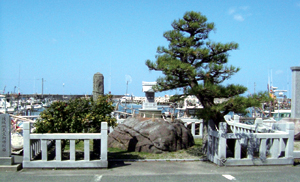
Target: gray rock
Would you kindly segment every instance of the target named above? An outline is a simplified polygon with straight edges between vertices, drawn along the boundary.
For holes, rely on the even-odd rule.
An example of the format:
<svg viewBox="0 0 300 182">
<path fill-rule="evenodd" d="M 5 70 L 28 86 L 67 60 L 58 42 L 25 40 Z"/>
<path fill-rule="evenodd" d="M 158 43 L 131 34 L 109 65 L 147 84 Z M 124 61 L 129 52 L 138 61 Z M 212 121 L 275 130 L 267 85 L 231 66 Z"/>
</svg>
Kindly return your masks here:
<svg viewBox="0 0 300 182">
<path fill-rule="evenodd" d="M 156 119 L 153 122 L 152 119 L 138 118 L 129 118 L 115 128 L 113 132 L 109 134 L 108 141 L 108 147 L 117 148 L 129 151 L 143 152 L 158 153 L 165 151 L 175 151 L 188 148 L 194 145 L 194 141 L 193 137 L 191 133 L 184 125 L 182 121 L 176 120 L 173 122 L 164 121 L 163 119 Z"/>
</svg>

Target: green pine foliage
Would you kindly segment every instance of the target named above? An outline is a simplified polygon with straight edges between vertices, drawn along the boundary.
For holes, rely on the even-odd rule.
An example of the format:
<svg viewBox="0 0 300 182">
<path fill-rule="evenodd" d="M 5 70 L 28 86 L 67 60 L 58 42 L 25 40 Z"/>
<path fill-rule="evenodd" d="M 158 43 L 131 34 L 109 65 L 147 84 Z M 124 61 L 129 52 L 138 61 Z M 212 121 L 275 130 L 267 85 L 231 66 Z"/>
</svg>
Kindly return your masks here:
<svg viewBox="0 0 300 182">
<path fill-rule="evenodd" d="M 184 88 L 184 94 L 172 97 L 177 99 L 191 95 L 195 95 L 203 105 L 204 109 L 200 111 L 198 117 L 207 120 L 211 119 L 217 124 L 225 120 L 222 117 L 232 111 L 240 113 L 245 113 L 245 109 L 252 106 L 260 106 L 260 103 L 269 99 L 266 93 L 255 94 L 250 97 L 239 96 L 246 92 L 247 88 L 241 85 L 222 85 L 222 83 L 240 70 L 240 69 L 228 64 L 228 52 L 238 48 L 238 44 L 233 42 L 222 44 L 224 43 L 213 42 L 208 39 L 209 33 L 215 29 L 214 23 L 208 23 L 207 18 L 200 13 L 191 11 L 185 13 L 182 19 L 176 20 L 172 23 L 173 30 L 167 31 L 163 35 L 169 42 L 169 47 L 158 47 L 157 52 L 156 61 L 147 60 L 146 64 L 150 70 L 161 71 L 164 76 L 158 78 L 154 90 L 159 91 L 173 90 L 179 88 Z M 224 98 L 226 102 L 220 103 L 214 103 L 215 98 Z"/>
<path fill-rule="evenodd" d="M 36 129 L 35 132 L 38 133 L 76 133 L 89 132 L 91 133 L 100 132 L 101 122 L 108 122 L 109 126 L 116 126 L 116 119 L 111 117 L 111 113 L 114 109 L 111 99 L 112 95 L 108 95 L 104 96 L 99 96 L 95 102 L 92 98 L 78 98 L 72 99 L 66 102 L 59 101 L 52 103 L 50 107 L 40 113 L 40 119 L 34 124 Z"/>
</svg>

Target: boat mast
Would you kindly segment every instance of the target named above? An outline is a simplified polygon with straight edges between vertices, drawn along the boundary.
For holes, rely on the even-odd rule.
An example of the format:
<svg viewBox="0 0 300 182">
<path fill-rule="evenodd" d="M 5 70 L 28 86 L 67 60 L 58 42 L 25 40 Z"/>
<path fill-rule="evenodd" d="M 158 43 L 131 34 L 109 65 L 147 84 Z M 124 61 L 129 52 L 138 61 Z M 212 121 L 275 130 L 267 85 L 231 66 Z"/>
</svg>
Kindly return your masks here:
<svg viewBox="0 0 300 182">
<path fill-rule="evenodd" d="M 20 64 L 19 66 L 19 74 L 18 87 L 18 94 L 20 94 Z"/>
</svg>

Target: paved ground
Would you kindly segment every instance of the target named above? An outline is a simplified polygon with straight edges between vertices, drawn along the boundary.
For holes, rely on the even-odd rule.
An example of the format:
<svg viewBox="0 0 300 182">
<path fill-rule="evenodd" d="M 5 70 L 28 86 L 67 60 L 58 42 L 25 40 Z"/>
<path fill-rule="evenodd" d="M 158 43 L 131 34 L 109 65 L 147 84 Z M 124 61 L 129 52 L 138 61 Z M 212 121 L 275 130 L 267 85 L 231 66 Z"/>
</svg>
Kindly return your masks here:
<svg viewBox="0 0 300 182">
<path fill-rule="evenodd" d="M 28 181 L 32 182 L 36 182 L 40 181 L 47 182 L 53 181 L 58 182 L 75 182 L 79 181 L 90 182 L 112 182 L 116 181 L 128 182 L 136 182 L 140 181 L 147 182 L 159 181 L 174 182 L 204 181 L 208 182 L 213 181 L 229 181 L 233 180 L 238 181 L 270 181 L 274 182 L 279 181 L 300 181 L 300 165 L 296 166 L 279 166 L 235 167 L 219 167 L 211 163 L 199 161 L 195 162 L 164 162 L 118 162 L 110 163 L 110 169 L 91 169 L 87 170 L 79 169 L 60 170 L 44 169 L 24 169 L 18 172 L 0 172 L 0 181 L 8 182 L 12 181 L 17 182 L 21 181 L 24 182 Z"/>
</svg>

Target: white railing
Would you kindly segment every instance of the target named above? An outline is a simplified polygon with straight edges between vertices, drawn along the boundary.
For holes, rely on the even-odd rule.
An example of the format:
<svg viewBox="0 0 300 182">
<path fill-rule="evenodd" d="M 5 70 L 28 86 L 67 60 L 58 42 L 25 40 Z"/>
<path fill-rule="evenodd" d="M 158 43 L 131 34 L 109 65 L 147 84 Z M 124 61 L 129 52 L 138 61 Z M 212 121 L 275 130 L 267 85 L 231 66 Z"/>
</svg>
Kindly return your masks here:
<svg viewBox="0 0 300 182">
<path fill-rule="evenodd" d="M 207 158 L 211 161 L 221 166 L 222 165 L 280 165 L 293 164 L 294 158 L 294 153 L 293 149 L 294 141 L 294 123 L 285 123 L 285 131 L 277 131 L 273 133 L 257 133 L 257 129 L 249 128 L 249 127 L 244 130 L 240 130 L 237 126 L 234 126 L 233 133 L 227 133 L 227 123 L 221 122 L 219 125 L 219 131 L 212 131 L 209 126 L 208 137 L 208 141 Z M 231 157 L 227 156 L 227 141 L 229 139 L 234 141 L 235 144 L 233 154 Z M 246 156 L 242 156 L 242 150 L 246 152 Z"/>
<path fill-rule="evenodd" d="M 54 133 L 36 134 L 30 132 L 30 123 L 27 122 L 23 124 L 24 149 L 23 154 L 23 168 L 107 168 L 108 164 L 107 157 L 107 123 L 102 121 L 101 126 L 101 133 Z M 90 139 L 100 139 L 100 159 L 94 160 L 90 160 Z M 84 140 L 84 160 L 76 160 L 75 140 Z M 62 160 L 62 140 L 70 140 L 70 156 L 69 160 Z M 49 141 L 55 141 L 55 156 L 54 160 L 48 160 L 48 154 L 49 146 L 48 148 Z M 41 155 L 41 159 L 36 161 L 35 157 L 39 154 Z"/>
<path fill-rule="evenodd" d="M 249 125 L 244 123 L 240 123 L 240 116 L 236 115 L 234 115 L 234 119 L 232 120 L 228 118 L 224 117 L 226 121 L 233 133 L 253 133 L 260 132 L 260 133 L 270 131 L 276 132 L 276 130 L 272 130 L 272 128 L 267 126 L 268 125 L 263 125 L 263 121 L 262 118 L 256 118 L 254 124 L 255 125 Z"/>
<path fill-rule="evenodd" d="M 185 119 L 181 118 L 181 119 L 184 123 L 187 128 L 188 123 L 189 124 L 191 124 L 191 132 L 194 138 L 202 138 L 203 136 L 203 119 Z M 198 133 L 196 130 L 196 124 L 199 124 Z"/>
</svg>

